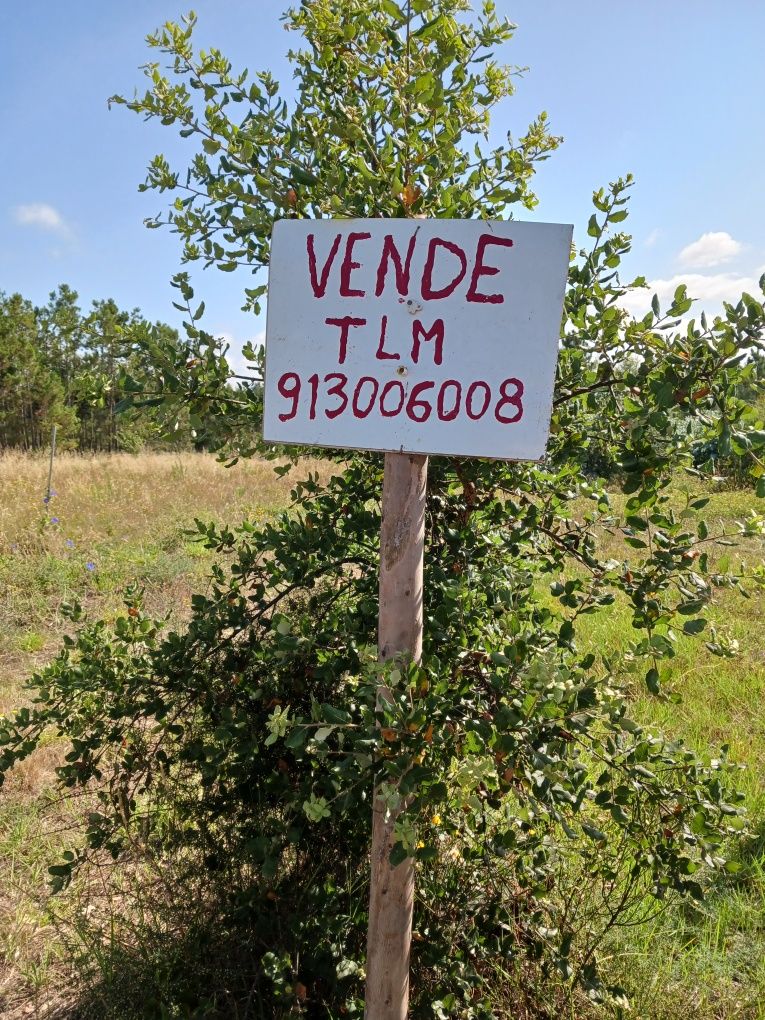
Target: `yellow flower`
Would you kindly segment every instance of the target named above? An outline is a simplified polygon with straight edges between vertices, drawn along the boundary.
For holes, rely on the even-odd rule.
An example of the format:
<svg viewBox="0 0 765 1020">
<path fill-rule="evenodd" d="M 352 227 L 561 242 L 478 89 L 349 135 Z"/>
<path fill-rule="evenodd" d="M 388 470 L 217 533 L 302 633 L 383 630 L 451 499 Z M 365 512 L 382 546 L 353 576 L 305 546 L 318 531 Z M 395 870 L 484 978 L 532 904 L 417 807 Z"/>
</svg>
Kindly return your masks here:
<svg viewBox="0 0 765 1020">
<path fill-rule="evenodd" d="M 441 816 L 438 814 L 434 814 L 431 818 L 431 823 L 435 826 L 441 825 Z"/>
</svg>

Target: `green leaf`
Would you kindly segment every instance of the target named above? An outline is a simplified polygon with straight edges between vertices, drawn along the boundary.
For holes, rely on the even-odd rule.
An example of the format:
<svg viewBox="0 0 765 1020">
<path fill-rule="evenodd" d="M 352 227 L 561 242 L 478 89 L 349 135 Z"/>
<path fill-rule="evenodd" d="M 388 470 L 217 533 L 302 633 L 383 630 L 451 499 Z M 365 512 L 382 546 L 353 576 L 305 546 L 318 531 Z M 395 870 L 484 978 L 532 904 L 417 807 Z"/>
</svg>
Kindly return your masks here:
<svg viewBox="0 0 765 1020">
<path fill-rule="evenodd" d="M 327 721 L 332 724 L 346 724 L 350 722 L 351 718 L 349 713 L 328 703 L 324 703 L 321 707 L 323 715 Z"/>
<path fill-rule="evenodd" d="M 296 183 L 309 186 L 315 185 L 318 181 L 316 175 L 306 170 L 298 165 L 295 165 L 291 171 L 293 179 Z"/>
<path fill-rule="evenodd" d="M 400 842 L 396 842 L 391 849 L 389 857 L 391 866 L 395 868 L 406 860 L 409 855 L 408 850 Z"/>
<path fill-rule="evenodd" d="M 649 526 L 645 519 L 636 515 L 628 515 L 625 519 L 625 523 L 631 527 L 643 531 L 648 530 Z"/>
<path fill-rule="evenodd" d="M 694 635 L 702 632 L 705 628 L 707 624 L 707 620 L 703 618 L 698 618 L 698 619 L 687 621 L 683 627 L 683 632 L 688 635 Z"/>
<path fill-rule="evenodd" d="M 309 733 L 308 728 L 298 725 L 293 727 L 284 739 L 284 747 L 294 750 L 300 749 L 305 743 Z"/>
<path fill-rule="evenodd" d="M 704 600 L 700 599 L 696 599 L 681 604 L 677 606 L 677 612 L 683 615 L 693 615 L 703 608 L 705 604 Z"/>
<path fill-rule="evenodd" d="M 434 74 L 429 71 L 415 79 L 413 86 L 414 93 L 418 95 L 431 90 L 436 80 Z"/>
<path fill-rule="evenodd" d="M 634 548 L 639 549 L 643 549 L 648 547 L 648 543 L 646 541 L 630 536 L 625 536 L 625 543 Z"/>
<path fill-rule="evenodd" d="M 419 38 L 426 40 L 432 37 L 440 22 L 444 21 L 444 15 L 440 13 L 437 17 L 424 24 L 418 29 L 411 34 L 411 38 Z"/>
<path fill-rule="evenodd" d="M 596 842 L 605 842 L 607 838 L 605 834 L 602 831 L 588 823 L 582 823 L 582 829 L 589 838 Z"/>
<path fill-rule="evenodd" d="M 406 16 L 403 10 L 392 0 L 381 0 L 381 5 L 384 12 L 398 23 L 400 23 L 406 20 Z"/>
<path fill-rule="evenodd" d="M 560 627 L 558 635 L 558 642 L 561 644 L 569 643 L 573 639 L 574 633 L 574 626 L 571 620 L 566 620 Z"/>
</svg>

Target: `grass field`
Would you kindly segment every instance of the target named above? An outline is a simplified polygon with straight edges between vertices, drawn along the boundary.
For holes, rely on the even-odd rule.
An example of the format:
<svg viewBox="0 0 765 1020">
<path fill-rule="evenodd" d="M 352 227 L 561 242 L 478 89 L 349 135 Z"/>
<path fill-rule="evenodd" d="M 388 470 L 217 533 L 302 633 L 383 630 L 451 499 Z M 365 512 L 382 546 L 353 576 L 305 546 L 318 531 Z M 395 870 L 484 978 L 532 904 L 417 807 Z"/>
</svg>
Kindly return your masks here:
<svg viewBox="0 0 765 1020">
<path fill-rule="evenodd" d="M 45 506 L 48 460 L 10 454 L 0 455 L 0 715 L 7 714 L 23 702 L 22 681 L 52 657 L 66 628 L 60 606 L 76 597 L 92 614 L 108 616 L 119 604 L 123 586 L 136 581 L 145 588 L 147 606 L 161 614 L 168 609 L 179 619 L 187 612 L 191 595 L 202 583 L 211 557 L 184 533 L 196 516 L 208 519 L 260 518 L 287 499 L 290 483 L 277 477 L 271 464 L 248 462 L 228 471 L 209 456 L 170 453 L 90 458 L 64 454 L 56 460 L 51 505 Z M 47 867 L 60 852 L 62 836 L 55 832 L 67 826 L 46 797 L 58 759 L 57 747 L 48 745 L 17 769 L 2 792 L 0 811 L 0 1017 L 37 1014 L 41 1015 L 67 997 L 61 992 L 69 977 L 63 933 L 57 925 L 47 898 Z"/>
<path fill-rule="evenodd" d="M 0 456 L 0 715 L 10 712 L 23 701 L 22 680 L 52 656 L 66 628 L 60 606 L 76 597 L 92 612 L 108 616 L 118 605 L 122 588 L 133 580 L 145 587 L 148 606 L 184 617 L 192 592 L 202 584 L 211 557 L 184 533 L 195 516 L 211 519 L 263 518 L 285 502 L 291 481 L 276 478 L 270 465 L 248 462 L 227 471 L 207 455 L 171 454 L 86 458 L 66 454 L 57 461 L 50 507 L 44 504 L 48 462 L 15 455 Z M 765 649 L 762 636 L 764 595 L 753 586 L 749 600 L 723 591 L 712 609 L 711 620 L 740 644 L 737 658 L 712 658 L 699 640 L 681 638 L 677 657 L 670 663 L 672 685 L 683 697 L 680 705 L 647 697 L 625 654 L 632 633 L 628 616 L 617 607 L 589 619 L 584 640 L 596 653 L 606 649 L 616 658 L 622 679 L 633 686 L 635 714 L 713 756 L 721 744 L 729 744 L 731 757 L 742 765 L 741 782 L 747 793 L 753 836 L 743 858 L 744 868 L 699 910 L 671 909 L 653 921 L 611 940 L 604 961 L 610 977 L 627 987 L 633 998 L 633 1016 L 654 1020 L 765 1019 L 765 709 Z M 0 1017 L 56 1016 L 77 976 L 68 960 L 67 939 L 72 928 L 57 920 L 59 905 L 47 899 L 46 870 L 65 838 L 66 817 L 46 800 L 59 750 L 54 744 L 41 749 L 13 775 L 0 804 Z M 745 516 L 752 503 L 749 492 L 712 492 L 705 519 L 723 523 Z M 750 539 L 742 552 L 749 564 L 762 561 L 762 544 Z M 72 898 L 78 910 L 88 899 L 75 889 Z"/>
</svg>

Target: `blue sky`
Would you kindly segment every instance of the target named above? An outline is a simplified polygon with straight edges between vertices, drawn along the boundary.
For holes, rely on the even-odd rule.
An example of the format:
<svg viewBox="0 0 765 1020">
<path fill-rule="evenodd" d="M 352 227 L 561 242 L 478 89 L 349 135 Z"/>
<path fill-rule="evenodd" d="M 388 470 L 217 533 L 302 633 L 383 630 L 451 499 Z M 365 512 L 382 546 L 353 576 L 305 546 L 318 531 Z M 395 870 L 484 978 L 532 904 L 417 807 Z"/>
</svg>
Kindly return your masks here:
<svg viewBox="0 0 765 1020">
<path fill-rule="evenodd" d="M 517 94 L 496 113 L 495 129 L 517 133 L 543 108 L 565 143 L 537 174 L 538 219 L 575 223 L 575 238 L 583 241 L 592 190 L 629 171 L 637 177 L 627 226 L 636 240 L 628 271 L 645 274 L 663 296 L 682 279 L 709 310 L 755 284 L 765 267 L 765 203 L 763 197 L 765 62 L 760 51 L 765 33 L 765 4 L 758 0 L 644 0 L 640 4 L 602 0 L 497 0 L 497 9 L 519 25 L 504 58 L 530 70 L 518 81 Z M 136 192 L 149 158 L 160 151 L 181 168 L 187 151 L 170 129 L 144 122 L 123 108 L 107 109 L 108 96 L 144 88 L 139 65 L 151 58 L 143 38 L 163 20 L 179 17 L 187 8 L 172 0 L 69 0 L 28 0 L 23 4 L 0 3 L 0 291 L 19 291 L 39 304 L 63 281 L 78 291 L 83 304 L 111 295 L 122 307 L 140 307 L 146 316 L 178 324 L 169 279 L 180 267 L 178 238 L 166 231 L 147 231 L 142 219 L 163 209 L 161 197 Z M 237 66 L 273 70 L 284 83 L 290 79 L 285 50 L 296 38 L 285 34 L 278 18 L 288 0 L 197 0 L 197 46 L 219 46 Z M 206 299 L 206 327 L 238 344 L 259 335 L 264 323 L 240 311 L 247 273 L 224 274 L 212 269 L 192 272 L 198 296 Z"/>
</svg>

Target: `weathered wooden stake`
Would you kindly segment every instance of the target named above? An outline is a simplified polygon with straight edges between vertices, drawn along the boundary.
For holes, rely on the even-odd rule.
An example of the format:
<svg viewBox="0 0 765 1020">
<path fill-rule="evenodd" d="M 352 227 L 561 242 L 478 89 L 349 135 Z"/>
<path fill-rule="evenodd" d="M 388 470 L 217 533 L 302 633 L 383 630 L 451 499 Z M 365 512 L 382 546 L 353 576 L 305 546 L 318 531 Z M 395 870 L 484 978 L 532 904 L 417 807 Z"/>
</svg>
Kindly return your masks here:
<svg viewBox="0 0 765 1020">
<path fill-rule="evenodd" d="M 385 457 L 382 509 L 378 639 L 380 659 L 385 661 L 400 655 L 418 662 L 422 653 L 424 523 L 427 485 L 427 455 L 388 453 Z M 411 857 L 393 869 L 389 863 L 396 814 L 386 816 L 385 805 L 375 795 L 373 813 L 369 922 L 366 973 L 366 1020 L 405 1020 L 408 1011 L 409 971 L 414 885 L 414 869 Z M 378 689 L 378 701 L 391 697 L 389 689 L 383 686 Z"/>
</svg>

